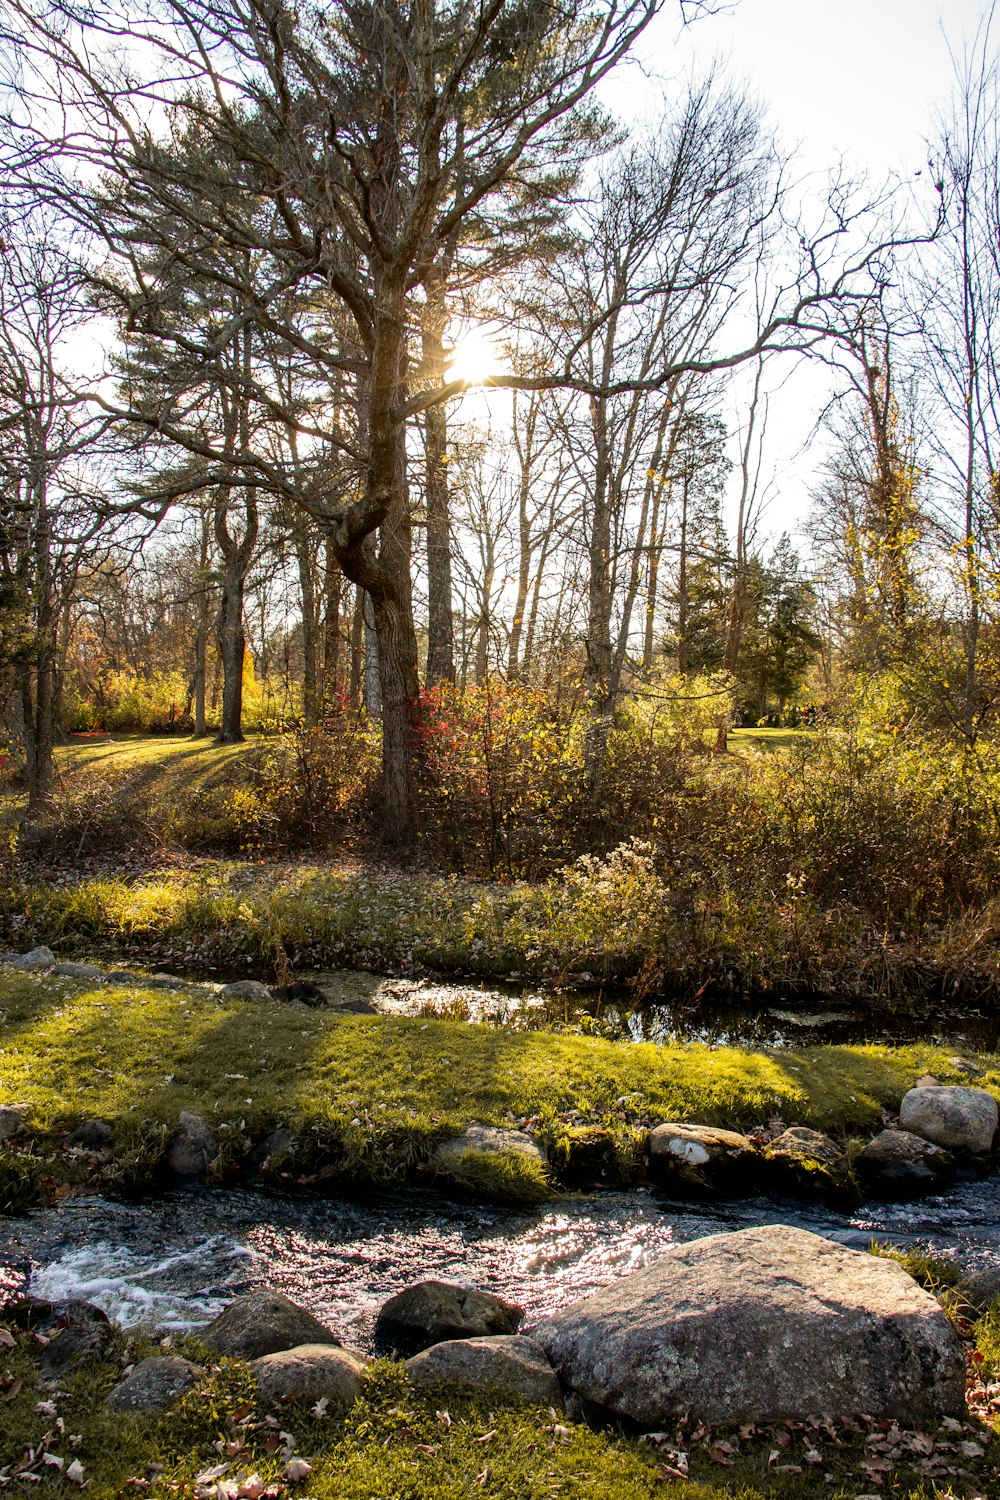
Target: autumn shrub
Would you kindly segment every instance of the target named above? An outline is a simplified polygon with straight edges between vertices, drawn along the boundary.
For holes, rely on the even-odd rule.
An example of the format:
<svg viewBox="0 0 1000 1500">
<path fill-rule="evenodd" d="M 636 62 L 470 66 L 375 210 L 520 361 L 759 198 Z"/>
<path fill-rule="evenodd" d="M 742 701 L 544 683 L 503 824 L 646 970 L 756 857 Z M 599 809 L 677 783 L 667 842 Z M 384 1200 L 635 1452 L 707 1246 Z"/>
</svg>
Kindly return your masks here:
<svg viewBox="0 0 1000 1500">
<path fill-rule="evenodd" d="M 119 733 L 167 732 L 190 728 L 188 684 L 180 672 L 143 673 L 108 668 L 101 671 L 85 686 L 72 676 L 68 681 L 64 698 L 64 721 L 68 729 L 75 732 L 88 732 L 99 729 Z"/>
<path fill-rule="evenodd" d="M 426 692 L 422 698 L 419 752 L 422 800 L 427 843 L 456 869 L 484 868 L 495 874 L 530 877 L 548 869 L 576 852 L 577 822 L 583 807 L 583 769 L 580 734 L 571 719 L 561 715 L 538 689 L 490 678 L 462 694 L 449 685 Z"/>
<path fill-rule="evenodd" d="M 347 827 L 371 817 L 379 778 L 379 735 L 377 726 L 365 713 L 344 710 L 330 716 L 322 726 L 260 740 L 240 761 L 238 770 L 220 798 L 226 840 L 242 853 L 284 853 L 325 847 Z"/>
</svg>

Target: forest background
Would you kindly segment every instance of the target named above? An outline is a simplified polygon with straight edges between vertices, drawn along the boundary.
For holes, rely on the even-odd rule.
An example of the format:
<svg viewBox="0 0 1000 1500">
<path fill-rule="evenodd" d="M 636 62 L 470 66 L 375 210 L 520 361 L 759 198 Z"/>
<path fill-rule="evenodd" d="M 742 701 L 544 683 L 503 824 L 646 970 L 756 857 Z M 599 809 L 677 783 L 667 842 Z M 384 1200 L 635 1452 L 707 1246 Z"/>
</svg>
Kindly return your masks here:
<svg viewBox="0 0 1000 1500">
<path fill-rule="evenodd" d="M 700 953 L 717 973 L 766 975 L 796 952 L 826 969 L 899 948 L 939 987 L 995 964 L 1000 570 L 1000 257 L 997 60 L 992 12 L 954 54 L 921 170 L 901 181 L 804 172 L 747 86 L 720 64 L 645 88 L 643 117 L 615 120 L 606 85 L 670 8 L 657 3 L 345 3 L 321 12 L 198 1 L 164 11 L 5 2 L 0 363 L 0 623 L 10 879 L 132 855 L 398 856 L 453 873 L 584 886 L 620 920 L 634 898 L 662 929 L 648 952 Z M 793 540 L 773 525 L 789 475 L 772 458 L 784 386 L 803 361 L 825 372 L 810 439 L 810 507 Z M 183 736 L 243 750 L 202 757 L 196 784 L 147 753 L 85 758 L 58 748 L 79 734 Z M 710 5 L 687 5 L 683 19 L 710 29 Z"/>
</svg>

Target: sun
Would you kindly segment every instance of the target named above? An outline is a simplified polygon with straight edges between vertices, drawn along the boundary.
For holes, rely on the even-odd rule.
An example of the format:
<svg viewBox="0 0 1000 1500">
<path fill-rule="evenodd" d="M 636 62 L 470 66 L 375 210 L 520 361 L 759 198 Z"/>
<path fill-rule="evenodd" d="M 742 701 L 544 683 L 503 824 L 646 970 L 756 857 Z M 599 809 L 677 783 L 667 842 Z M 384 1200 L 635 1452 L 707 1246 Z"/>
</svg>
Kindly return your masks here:
<svg viewBox="0 0 1000 1500">
<path fill-rule="evenodd" d="M 474 386 L 487 381 L 501 373 L 501 362 L 495 337 L 483 326 L 467 326 L 457 332 L 451 356 L 447 364 L 447 379 L 459 380 Z"/>
</svg>

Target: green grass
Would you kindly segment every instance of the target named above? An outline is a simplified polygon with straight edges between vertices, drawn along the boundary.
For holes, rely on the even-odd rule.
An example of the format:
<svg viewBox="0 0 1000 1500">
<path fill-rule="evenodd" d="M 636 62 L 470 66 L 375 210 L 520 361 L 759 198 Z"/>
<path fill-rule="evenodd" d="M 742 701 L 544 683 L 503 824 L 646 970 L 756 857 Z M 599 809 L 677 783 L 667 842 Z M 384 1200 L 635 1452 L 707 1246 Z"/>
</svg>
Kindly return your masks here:
<svg viewBox="0 0 1000 1500">
<path fill-rule="evenodd" d="M 74 1459 L 82 1465 L 88 1493 L 96 1500 L 143 1492 L 189 1494 L 198 1472 L 229 1462 L 228 1478 L 254 1473 L 284 1492 L 325 1500 L 464 1500 L 473 1495 L 515 1500 L 656 1500 L 666 1492 L 677 1500 L 803 1500 L 820 1495 L 842 1500 L 872 1488 L 864 1473 L 864 1427 L 825 1430 L 803 1424 L 729 1432 L 682 1427 L 664 1437 L 690 1464 L 691 1482 L 669 1475 L 676 1455 L 641 1442 L 587 1429 L 554 1413 L 496 1396 L 470 1399 L 454 1391 L 416 1392 L 397 1365 L 379 1360 L 367 1375 L 364 1394 L 342 1422 L 301 1407 L 270 1412 L 260 1403 L 248 1369 L 234 1360 L 215 1365 L 195 1340 L 183 1341 L 181 1351 L 208 1365 L 196 1388 L 163 1417 L 131 1417 L 110 1413 L 103 1402 L 126 1361 L 150 1352 L 148 1341 L 119 1336 L 108 1363 L 86 1365 L 61 1383 L 59 1394 L 37 1384 L 37 1352 L 23 1336 L 0 1357 L 0 1473 L 8 1477 L 29 1452 L 62 1460 L 62 1468 L 43 1460 L 29 1465 L 33 1494 L 44 1497 L 79 1493 L 63 1472 Z M 963 1435 L 978 1440 L 988 1452 L 947 1485 L 950 1496 L 985 1493 L 998 1445 L 991 1430 L 975 1423 Z M 913 1472 L 905 1452 L 886 1477 L 894 1500 L 943 1494 Z M 291 1454 L 313 1465 L 302 1487 L 281 1485 L 282 1468 Z M 784 1473 L 770 1459 L 777 1445 Z"/>
<path fill-rule="evenodd" d="M 749 747 L 766 750 L 783 751 L 808 742 L 817 731 L 809 729 L 767 728 L 738 728 L 730 731 L 728 737 L 730 748 Z"/>
<path fill-rule="evenodd" d="M 952 1052 L 930 1046 L 834 1046 L 774 1052 L 689 1045 L 655 1046 L 566 1034 L 514 1033 L 452 1021 L 342 1014 L 218 999 L 206 991 L 111 989 L 25 975 L 0 981 L 0 1100 L 23 1105 L 29 1126 L 47 1139 L 95 1115 L 116 1128 L 115 1170 L 140 1181 L 154 1169 L 182 1109 L 206 1115 L 220 1136 L 223 1172 L 278 1126 L 288 1127 L 303 1143 L 295 1168 L 301 1174 L 352 1177 L 377 1183 L 410 1178 L 426 1164 L 437 1141 L 476 1122 L 509 1125 L 537 1116 L 543 1139 L 557 1160 L 575 1131 L 605 1126 L 626 1162 L 633 1155 L 636 1129 L 663 1120 L 702 1122 L 745 1129 L 778 1112 L 785 1120 L 843 1133 L 877 1129 L 882 1107 L 895 1107 L 920 1075 L 931 1071 L 944 1081 L 962 1079 Z M 1000 1093 L 1000 1058 L 980 1056 L 984 1085 Z M 526 1174 L 524 1197 L 538 1197 L 538 1182 Z"/>
</svg>

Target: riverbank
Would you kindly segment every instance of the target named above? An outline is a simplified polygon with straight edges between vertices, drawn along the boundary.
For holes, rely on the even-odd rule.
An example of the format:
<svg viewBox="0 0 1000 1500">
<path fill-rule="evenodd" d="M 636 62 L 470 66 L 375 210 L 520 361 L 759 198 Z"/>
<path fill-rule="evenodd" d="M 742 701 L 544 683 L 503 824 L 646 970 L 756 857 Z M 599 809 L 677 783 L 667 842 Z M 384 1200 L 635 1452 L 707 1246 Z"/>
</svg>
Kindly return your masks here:
<svg viewBox="0 0 1000 1500">
<path fill-rule="evenodd" d="M 836 1136 L 850 1159 L 852 1137 L 873 1134 L 921 1077 L 1000 1092 L 1000 1057 L 932 1046 L 833 1046 L 771 1051 L 686 1044 L 655 1046 L 565 1034 L 515 1033 L 453 1021 L 343 1013 L 169 980 L 86 981 L 6 970 L 0 976 L 0 1010 L 3 1014 L 0 1084 L 6 1146 L 1 1159 L 9 1207 L 73 1185 L 128 1192 L 154 1186 L 180 1169 L 171 1152 L 193 1119 L 209 1133 L 200 1171 L 216 1181 L 255 1177 L 313 1191 L 447 1180 L 499 1200 L 535 1202 L 586 1167 L 598 1181 L 641 1181 L 649 1129 L 667 1120 L 747 1131 L 776 1119 Z M 440 1148 L 476 1126 L 497 1127 L 528 1145 L 489 1158 L 473 1150 L 443 1162 Z"/>
<path fill-rule="evenodd" d="M 0 887 L 0 941 L 20 948 L 43 942 L 68 955 L 102 955 L 182 971 L 271 976 L 293 969 L 365 968 L 408 977 L 423 975 L 537 983 L 554 987 L 617 985 L 639 996 L 703 997 L 742 1004 L 752 997 L 815 1009 L 840 1004 L 933 1017 L 943 1005 L 994 1007 L 1000 964 L 1000 926 L 992 907 L 904 932 L 842 904 L 820 909 L 791 892 L 786 899 L 727 894 L 704 884 L 671 886 L 647 845 L 626 845 L 603 860 L 586 858 L 544 882 L 503 884 L 378 868 L 181 858 L 167 867 L 26 879 L 14 871 Z"/>
<path fill-rule="evenodd" d="M 62 1372 L 56 1384 L 41 1379 L 38 1337 L 12 1322 L 0 1337 L 0 1399 L 4 1399 L 0 1478 L 42 1496 L 86 1492 L 96 1500 L 142 1492 L 264 1500 L 296 1495 L 324 1500 L 461 1500 L 473 1493 L 510 1500 L 593 1500 L 652 1500 L 668 1491 L 677 1500 L 810 1500 L 820 1495 L 842 1500 L 873 1492 L 919 1500 L 945 1495 L 981 1500 L 991 1493 L 1000 1453 L 990 1327 L 969 1370 L 970 1419 L 931 1422 L 921 1432 L 874 1420 L 782 1422 L 729 1428 L 682 1421 L 644 1441 L 592 1430 L 555 1407 L 532 1406 L 495 1391 L 473 1396 L 455 1388 L 417 1389 L 397 1361 L 379 1360 L 362 1376 L 360 1396 L 344 1416 L 325 1403 L 289 1405 L 263 1398 L 249 1365 L 242 1359 L 220 1359 L 194 1338 L 173 1339 L 166 1347 L 148 1337 L 114 1329 L 100 1356 Z M 107 1398 L 127 1368 L 165 1353 L 191 1360 L 199 1370 L 194 1386 L 163 1414 L 142 1417 L 108 1407 Z"/>
</svg>

